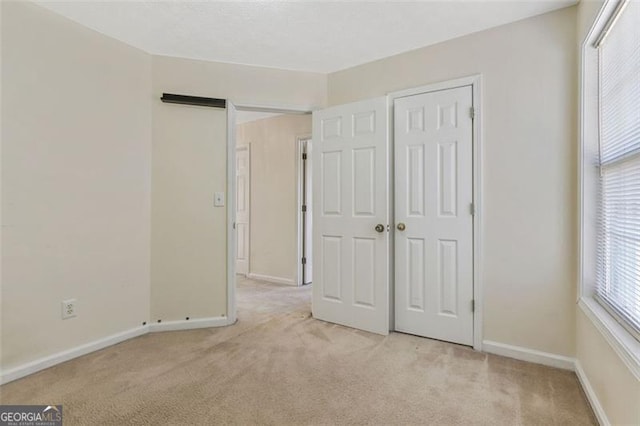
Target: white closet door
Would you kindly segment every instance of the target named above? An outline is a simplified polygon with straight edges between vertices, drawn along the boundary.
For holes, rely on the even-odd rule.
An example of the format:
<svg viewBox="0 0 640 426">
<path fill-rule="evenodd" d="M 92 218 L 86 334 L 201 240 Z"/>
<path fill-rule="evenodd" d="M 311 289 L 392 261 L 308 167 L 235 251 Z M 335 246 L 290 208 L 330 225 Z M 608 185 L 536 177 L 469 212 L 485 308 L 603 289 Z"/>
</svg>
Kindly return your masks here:
<svg viewBox="0 0 640 426">
<path fill-rule="evenodd" d="M 314 257 L 313 314 L 314 318 L 386 335 L 389 329 L 389 252 L 388 213 L 389 209 L 388 130 L 387 101 L 385 97 L 324 109 L 313 114 L 313 153 L 312 157 L 313 189 L 313 249 Z"/>
<path fill-rule="evenodd" d="M 472 139 L 472 87 L 467 86 L 396 99 L 394 104 L 395 180 L 395 327 L 397 331 L 468 345 L 473 345 L 473 218 L 471 209 L 473 200 Z"/>
</svg>

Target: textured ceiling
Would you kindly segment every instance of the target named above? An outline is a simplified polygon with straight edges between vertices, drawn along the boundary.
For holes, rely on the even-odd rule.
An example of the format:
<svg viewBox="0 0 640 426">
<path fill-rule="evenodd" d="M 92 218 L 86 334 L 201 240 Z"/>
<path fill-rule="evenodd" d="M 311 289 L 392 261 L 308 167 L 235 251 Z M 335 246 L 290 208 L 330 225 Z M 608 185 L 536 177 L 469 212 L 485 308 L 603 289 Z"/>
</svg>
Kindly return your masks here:
<svg viewBox="0 0 640 426">
<path fill-rule="evenodd" d="M 37 3 L 97 31 L 154 54 L 280 68 L 328 73 L 543 13 L 575 4 L 577 0 L 529 0 L 491 1 L 487 0 L 400 2 L 396 1 L 360 2 L 327 2 L 302 0 L 285 2 L 267 1 L 203 1 L 76 1 L 41 1 Z"/>
</svg>

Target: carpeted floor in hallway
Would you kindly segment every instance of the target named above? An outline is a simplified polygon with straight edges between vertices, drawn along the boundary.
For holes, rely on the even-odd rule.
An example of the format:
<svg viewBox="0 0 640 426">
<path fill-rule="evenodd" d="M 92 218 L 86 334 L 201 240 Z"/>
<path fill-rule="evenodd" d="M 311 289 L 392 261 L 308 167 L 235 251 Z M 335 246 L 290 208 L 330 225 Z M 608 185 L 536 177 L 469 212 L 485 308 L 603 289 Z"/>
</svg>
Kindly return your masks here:
<svg viewBox="0 0 640 426">
<path fill-rule="evenodd" d="M 276 285 L 240 278 L 237 286 L 239 322 L 231 327 L 149 334 L 76 359 L 0 387 L 0 404 L 63 404 L 65 425 L 108 425 L 317 424 L 540 425 L 590 425 L 596 423 L 574 373 L 477 352 L 465 347 L 397 333 L 385 337 L 322 322 L 310 317 L 310 289 Z"/>
</svg>

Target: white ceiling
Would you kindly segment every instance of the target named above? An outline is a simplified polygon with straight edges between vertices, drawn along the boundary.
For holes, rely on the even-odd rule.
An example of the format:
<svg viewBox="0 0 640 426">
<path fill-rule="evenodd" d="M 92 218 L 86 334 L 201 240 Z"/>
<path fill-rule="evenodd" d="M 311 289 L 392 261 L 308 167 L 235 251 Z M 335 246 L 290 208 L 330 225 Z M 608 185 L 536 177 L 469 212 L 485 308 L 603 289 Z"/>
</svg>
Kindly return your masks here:
<svg viewBox="0 0 640 426">
<path fill-rule="evenodd" d="M 364 2 L 354 1 L 333 2 L 305 0 L 289 1 L 199 1 L 77 1 L 37 1 L 43 6 L 97 31 L 154 54 L 298 70 L 328 73 L 543 13 L 575 4 L 578 0 L 483 0 L 415 1 L 411 2 L 391 1 Z"/>
</svg>

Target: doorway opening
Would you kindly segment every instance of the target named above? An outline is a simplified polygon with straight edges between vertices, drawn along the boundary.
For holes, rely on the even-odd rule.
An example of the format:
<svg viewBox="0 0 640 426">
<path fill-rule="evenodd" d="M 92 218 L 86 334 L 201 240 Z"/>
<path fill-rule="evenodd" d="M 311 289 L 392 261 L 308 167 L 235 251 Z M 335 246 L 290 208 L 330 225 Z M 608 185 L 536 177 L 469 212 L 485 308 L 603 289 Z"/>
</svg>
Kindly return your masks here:
<svg viewBox="0 0 640 426">
<path fill-rule="evenodd" d="M 231 250 L 235 272 L 231 277 L 234 295 L 229 304 L 237 302 L 241 317 L 250 318 L 288 309 L 310 311 L 310 289 L 298 287 L 310 283 L 312 258 L 310 244 L 311 224 L 310 214 L 305 214 L 311 206 L 310 170 L 305 164 L 311 145 L 311 116 L 308 111 L 295 111 L 270 108 L 237 106 L 229 125 L 234 143 L 229 147 L 235 158 L 228 164 L 233 165 L 234 188 L 228 190 L 235 196 L 234 229 L 235 248 Z"/>
</svg>

